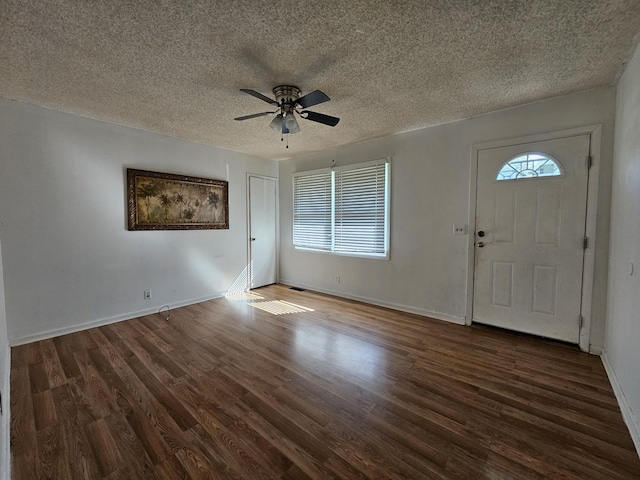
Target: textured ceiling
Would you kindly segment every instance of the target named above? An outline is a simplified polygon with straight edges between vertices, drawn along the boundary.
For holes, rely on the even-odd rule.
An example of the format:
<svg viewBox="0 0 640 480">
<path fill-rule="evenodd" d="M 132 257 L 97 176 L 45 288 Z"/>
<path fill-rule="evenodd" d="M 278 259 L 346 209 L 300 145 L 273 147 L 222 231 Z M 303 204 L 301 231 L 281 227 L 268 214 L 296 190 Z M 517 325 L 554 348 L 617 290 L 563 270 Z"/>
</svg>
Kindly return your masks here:
<svg viewBox="0 0 640 480">
<path fill-rule="evenodd" d="M 417 128 L 439 124 L 516 105 L 615 83 L 640 33 L 640 0 L 492 0 L 463 1 L 365 0 L 0 0 L 0 96 L 275 159 L 289 157 Z M 267 104 L 238 90 L 249 87 L 270 96 L 272 87 L 282 84 L 297 85 L 304 94 L 319 88 L 332 98 L 312 110 L 342 118 L 335 128 L 302 120 L 300 133 L 289 136 L 290 148 L 286 151 L 278 133 L 269 128 L 270 116 L 238 122 L 232 118 L 271 109 Z"/>
</svg>

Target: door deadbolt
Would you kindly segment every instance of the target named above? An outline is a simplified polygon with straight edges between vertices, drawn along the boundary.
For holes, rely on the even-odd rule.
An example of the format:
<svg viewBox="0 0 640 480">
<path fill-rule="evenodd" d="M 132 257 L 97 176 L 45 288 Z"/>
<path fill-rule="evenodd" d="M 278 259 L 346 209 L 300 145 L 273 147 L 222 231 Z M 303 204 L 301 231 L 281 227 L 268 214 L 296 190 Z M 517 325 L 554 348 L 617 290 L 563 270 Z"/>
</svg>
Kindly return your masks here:
<svg viewBox="0 0 640 480">
<path fill-rule="evenodd" d="M 479 230 L 481 231 L 478 231 L 478 235 L 479 237 L 483 237 L 485 236 L 485 232 L 483 230 Z"/>
</svg>

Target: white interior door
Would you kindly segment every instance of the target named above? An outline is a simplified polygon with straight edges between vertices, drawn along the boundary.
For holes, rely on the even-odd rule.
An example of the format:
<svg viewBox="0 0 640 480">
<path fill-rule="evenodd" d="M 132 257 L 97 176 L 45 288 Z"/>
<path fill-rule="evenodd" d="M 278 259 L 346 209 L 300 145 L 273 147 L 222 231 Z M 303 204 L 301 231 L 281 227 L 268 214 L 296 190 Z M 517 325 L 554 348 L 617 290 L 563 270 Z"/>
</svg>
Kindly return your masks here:
<svg viewBox="0 0 640 480">
<path fill-rule="evenodd" d="M 250 266 L 249 270 L 250 288 L 255 288 L 276 283 L 276 179 L 253 176 L 249 176 L 249 185 L 250 224 L 249 231 L 250 240 L 249 244 Z"/>
<path fill-rule="evenodd" d="M 539 142 L 487 149 L 478 151 L 474 287 L 473 296 L 473 321 L 575 343 L 579 341 L 587 191 L 588 180 L 589 134 Z M 512 178 L 498 180 L 499 173 L 504 167 L 503 174 Z M 550 159 L 542 167 L 542 156 Z M 559 169 L 555 171 L 552 163 L 556 163 Z"/>
</svg>

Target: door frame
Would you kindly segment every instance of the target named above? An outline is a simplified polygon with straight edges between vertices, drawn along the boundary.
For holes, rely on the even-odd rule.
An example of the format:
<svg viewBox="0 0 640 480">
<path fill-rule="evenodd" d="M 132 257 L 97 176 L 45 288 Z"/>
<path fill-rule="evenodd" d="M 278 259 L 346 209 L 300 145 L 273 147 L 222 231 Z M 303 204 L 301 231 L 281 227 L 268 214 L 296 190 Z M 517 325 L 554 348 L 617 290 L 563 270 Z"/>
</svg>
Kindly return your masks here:
<svg viewBox="0 0 640 480">
<path fill-rule="evenodd" d="M 246 226 L 247 272 L 247 280 L 246 291 L 251 290 L 252 267 L 251 264 L 251 243 L 250 239 L 251 235 L 251 191 L 250 184 L 251 178 L 257 178 L 274 181 L 275 185 L 275 241 L 276 245 L 275 250 L 276 278 L 276 283 L 278 283 L 280 278 L 279 271 L 280 230 L 279 211 L 279 185 L 278 178 L 267 175 L 248 173 L 246 175 L 246 214 L 247 222 Z"/>
<path fill-rule="evenodd" d="M 477 196 L 478 154 L 482 150 L 557 139 L 588 134 L 590 138 L 590 155 L 592 159 L 592 164 L 588 174 L 585 227 L 585 234 L 589 240 L 588 246 L 584 251 L 581 305 L 581 314 L 583 321 L 579 334 L 579 346 L 582 351 L 589 352 L 592 321 L 592 302 L 593 298 L 596 243 L 596 227 L 598 200 L 598 186 L 600 173 L 601 153 L 601 124 L 595 124 L 569 129 L 475 144 L 472 143 L 470 163 L 470 181 L 467 278 L 467 314 L 465 320 L 466 325 L 472 324 L 475 268 L 475 239 Z"/>
</svg>

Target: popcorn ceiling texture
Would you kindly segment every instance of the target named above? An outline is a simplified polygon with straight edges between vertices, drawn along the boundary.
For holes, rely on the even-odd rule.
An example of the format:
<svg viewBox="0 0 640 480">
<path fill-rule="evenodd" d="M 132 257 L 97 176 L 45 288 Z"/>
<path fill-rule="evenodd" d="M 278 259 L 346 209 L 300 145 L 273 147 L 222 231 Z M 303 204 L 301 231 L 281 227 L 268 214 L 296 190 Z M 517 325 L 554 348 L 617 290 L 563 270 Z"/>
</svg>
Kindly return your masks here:
<svg viewBox="0 0 640 480">
<path fill-rule="evenodd" d="M 367 139 L 438 124 L 538 100 L 615 83 L 640 33 L 640 0 L 503 0 L 443 0 L 439 1 L 339 0 L 0 0 L 0 96 L 274 159 L 333 148 Z M 301 133 L 289 136 L 290 148 L 286 151 L 278 133 L 269 128 L 271 116 L 236 122 L 233 117 L 270 110 L 271 106 L 238 90 L 249 87 L 269 96 L 273 87 L 280 84 L 297 85 L 304 94 L 319 88 L 331 97 L 331 101 L 311 109 L 342 118 L 335 128 L 300 119 Z"/>
</svg>

